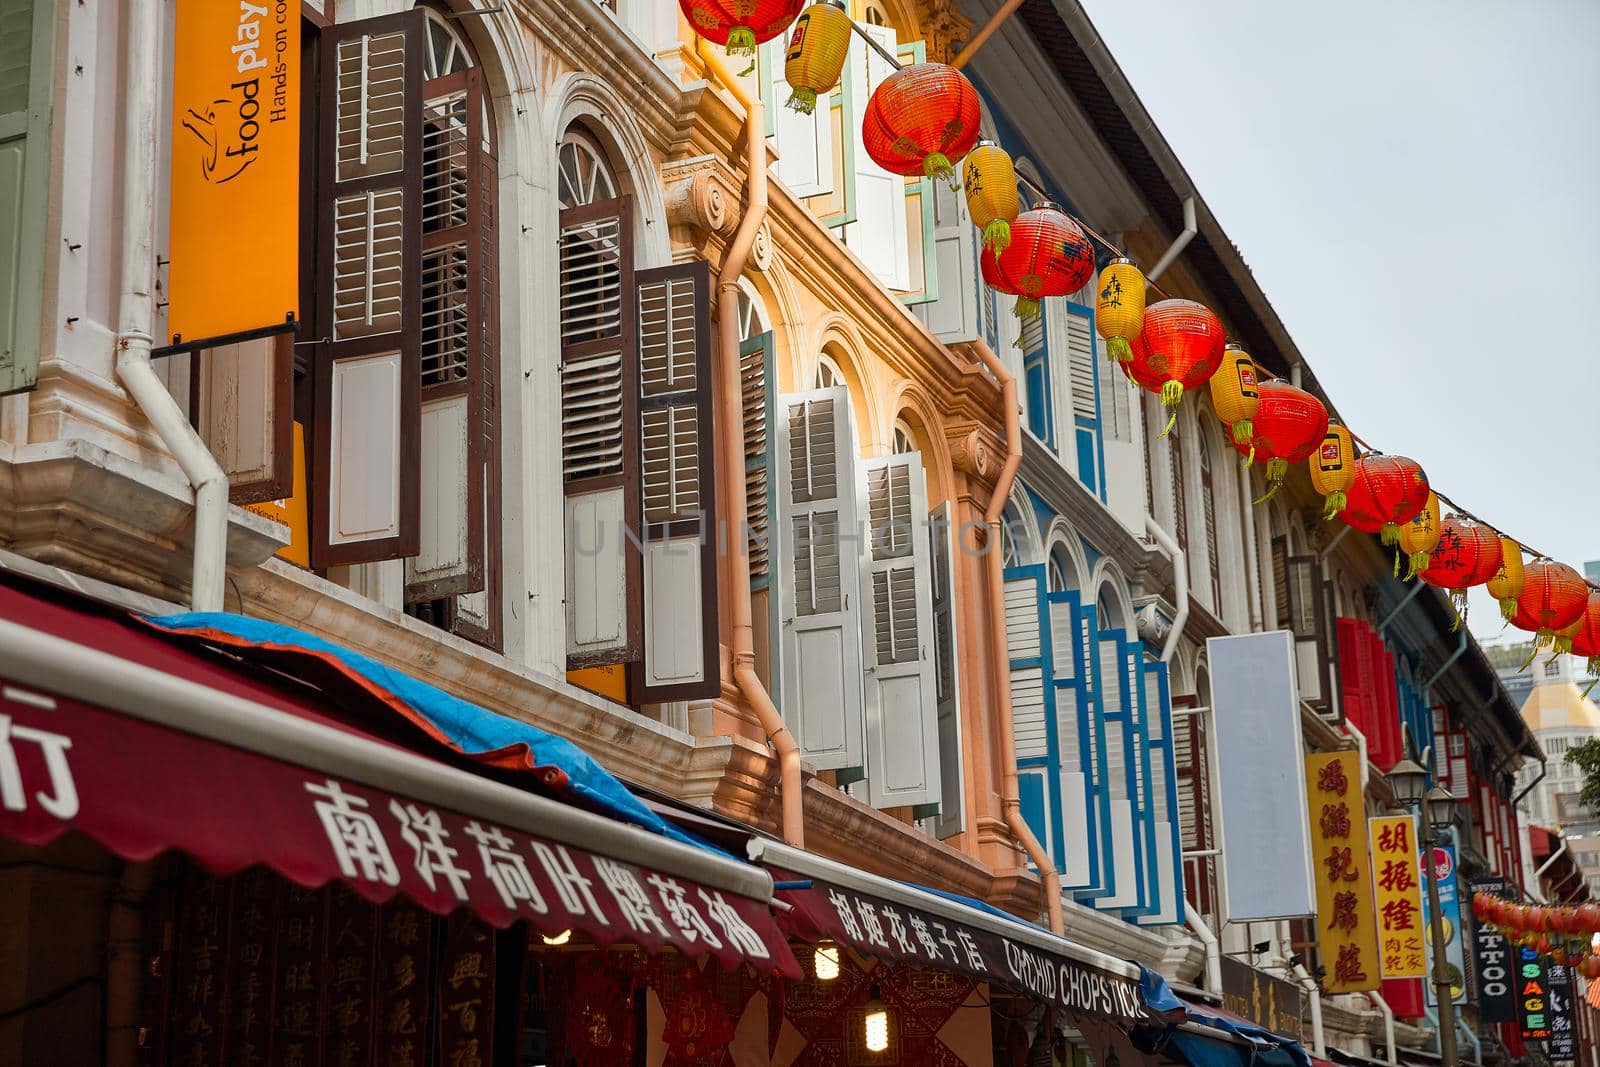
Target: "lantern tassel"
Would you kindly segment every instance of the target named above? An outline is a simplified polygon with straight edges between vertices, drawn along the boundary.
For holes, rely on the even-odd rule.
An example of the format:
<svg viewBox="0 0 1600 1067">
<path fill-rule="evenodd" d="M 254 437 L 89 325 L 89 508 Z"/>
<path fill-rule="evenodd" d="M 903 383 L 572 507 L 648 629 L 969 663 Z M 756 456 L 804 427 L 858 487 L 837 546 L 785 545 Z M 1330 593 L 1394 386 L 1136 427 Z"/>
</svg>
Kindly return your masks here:
<svg viewBox="0 0 1600 1067">
<path fill-rule="evenodd" d="M 1232 436 L 1236 444 L 1242 445 L 1250 442 L 1253 437 L 1253 421 L 1249 419 L 1236 420 L 1232 425 Z"/>
<path fill-rule="evenodd" d="M 1552 651 L 1549 662 L 1554 662 L 1559 656 L 1570 653 L 1572 648 L 1572 637 L 1566 634 L 1557 634 L 1553 640 Z"/>
<path fill-rule="evenodd" d="M 1408 564 L 1409 570 L 1405 580 L 1409 581 L 1428 568 L 1431 558 L 1429 552 L 1424 551 L 1410 553 Z"/>
<path fill-rule="evenodd" d="M 1255 500 L 1254 504 L 1258 505 L 1272 498 L 1281 488 L 1288 471 L 1288 462 L 1282 458 L 1274 457 L 1268 461 L 1266 475 L 1269 488 L 1267 492 Z"/>
<path fill-rule="evenodd" d="M 757 49 L 757 43 L 753 29 L 746 26 L 736 26 L 730 30 L 725 50 L 727 55 L 747 55 L 754 56 Z"/>
<path fill-rule="evenodd" d="M 1584 696 L 1586 699 L 1600 681 L 1600 656 L 1592 656 L 1587 661 L 1587 669 L 1591 675 L 1596 676 L 1596 680 L 1591 682 L 1584 692 Z"/>
<path fill-rule="evenodd" d="M 1451 589 L 1449 596 L 1454 609 L 1455 617 L 1452 627 L 1452 632 L 1458 632 L 1466 620 L 1469 607 L 1469 598 L 1466 588 Z"/>
<path fill-rule="evenodd" d="M 1519 669 L 1519 673 L 1526 670 L 1530 667 L 1540 650 L 1548 643 L 1553 643 L 1556 635 L 1554 631 L 1547 628 L 1540 628 L 1535 635 L 1533 646 L 1528 656 Z"/>
<path fill-rule="evenodd" d="M 1108 360 L 1121 363 L 1131 362 L 1133 356 L 1131 346 L 1127 338 L 1117 337 L 1106 338 L 1106 352 Z"/>
<path fill-rule="evenodd" d="M 982 242 L 984 249 L 991 252 L 997 259 L 1011 242 L 1011 230 L 1009 221 L 1003 218 L 997 218 L 990 221 L 984 228 L 982 232 Z"/>
<path fill-rule="evenodd" d="M 1517 613 L 1517 599 L 1513 597 L 1500 598 L 1499 603 L 1502 616 L 1507 623 L 1514 621 Z"/>
<path fill-rule="evenodd" d="M 1399 579 L 1401 574 L 1400 565 L 1401 554 L 1398 548 L 1394 554 L 1393 571 L 1393 577 Z"/>
<path fill-rule="evenodd" d="M 802 114 L 810 115 L 814 113 L 817 100 L 817 94 L 815 90 L 796 86 L 792 91 L 787 103 L 788 108 Z"/>
<path fill-rule="evenodd" d="M 1326 496 L 1323 517 L 1324 521 L 1332 521 L 1346 507 L 1347 501 L 1346 494 L 1341 490 L 1336 490 Z"/>
<path fill-rule="evenodd" d="M 1020 319 L 1034 319 L 1040 317 L 1040 301 L 1036 298 L 1018 295 L 1014 308 L 1014 314 Z"/>
<path fill-rule="evenodd" d="M 1170 416 L 1159 438 L 1164 438 L 1171 432 L 1175 425 L 1178 409 L 1182 399 L 1184 391 L 1183 383 L 1179 381 L 1168 381 L 1163 384 L 1161 391 L 1161 402 L 1162 406 L 1171 410 Z"/>
<path fill-rule="evenodd" d="M 931 179 L 943 181 L 953 190 L 959 188 L 958 178 L 955 169 L 948 156 L 940 152 L 933 152 L 924 157 L 924 172 Z"/>
<path fill-rule="evenodd" d="M 1381 543 L 1385 546 L 1393 546 L 1398 544 L 1400 528 L 1398 524 L 1393 522 L 1386 522 L 1382 528 L 1381 535 Z"/>
</svg>

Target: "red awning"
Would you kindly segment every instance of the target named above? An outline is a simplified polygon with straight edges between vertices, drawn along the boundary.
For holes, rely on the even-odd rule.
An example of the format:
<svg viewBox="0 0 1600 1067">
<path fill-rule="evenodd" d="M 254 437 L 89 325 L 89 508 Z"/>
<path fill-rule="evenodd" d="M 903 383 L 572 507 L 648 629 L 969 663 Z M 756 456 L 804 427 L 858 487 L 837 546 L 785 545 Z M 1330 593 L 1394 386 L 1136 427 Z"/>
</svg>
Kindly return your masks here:
<svg viewBox="0 0 1600 1067">
<path fill-rule="evenodd" d="M 798 976 L 798 967 L 770 912 L 771 878 L 758 868 L 441 763 L 364 733 L 265 683 L 169 644 L 109 616 L 0 582 L 0 834 L 36 846 L 77 830 L 131 861 L 178 848 L 220 876 L 259 863 L 306 887 L 338 879 L 375 904 L 401 893 L 440 915 L 466 907 L 497 927 L 523 918 L 547 934 L 575 928 L 602 944 L 625 940 L 652 952 L 670 946 L 692 956 L 710 954 L 726 967 L 749 962 L 764 970 Z"/>
</svg>

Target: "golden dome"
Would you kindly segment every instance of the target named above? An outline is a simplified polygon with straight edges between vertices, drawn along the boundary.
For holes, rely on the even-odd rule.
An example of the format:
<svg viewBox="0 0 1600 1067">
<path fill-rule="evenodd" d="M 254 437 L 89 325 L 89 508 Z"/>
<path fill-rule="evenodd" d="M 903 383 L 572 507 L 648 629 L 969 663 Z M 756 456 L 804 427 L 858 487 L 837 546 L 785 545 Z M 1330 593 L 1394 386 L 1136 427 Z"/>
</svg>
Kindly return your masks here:
<svg viewBox="0 0 1600 1067">
<path fill-rule="evenodd" d="M 1600 733 L 1600 708 L 1591 700 L 1584 697 L 1581 690 L 1570 680 L 1539 685 L 1534 688 L 1520 711 L 1530 731 L 1537 732 L 1548 730 L 1572 729 L 1577 730 L 1589 729 Z"/>
</svg>

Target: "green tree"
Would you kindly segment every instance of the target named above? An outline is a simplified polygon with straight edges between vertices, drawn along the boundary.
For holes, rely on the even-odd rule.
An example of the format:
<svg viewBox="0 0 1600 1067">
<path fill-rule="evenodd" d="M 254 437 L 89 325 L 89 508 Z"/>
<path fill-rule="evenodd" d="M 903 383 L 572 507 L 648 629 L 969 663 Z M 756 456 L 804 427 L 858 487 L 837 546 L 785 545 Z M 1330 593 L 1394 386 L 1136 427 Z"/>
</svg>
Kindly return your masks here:
<svg viewBox="0 0 1600 1067">
<path fill-rule="evenodd" d="M 1568 750 L 1565 757 L 1567 763 L 1578 768 L 1584 776 L 1580 799 L 1582 806 L 1591 811 L 1600 812 L 1600 737 L 1594 737 L 1572 746 Z"/>
</svg>

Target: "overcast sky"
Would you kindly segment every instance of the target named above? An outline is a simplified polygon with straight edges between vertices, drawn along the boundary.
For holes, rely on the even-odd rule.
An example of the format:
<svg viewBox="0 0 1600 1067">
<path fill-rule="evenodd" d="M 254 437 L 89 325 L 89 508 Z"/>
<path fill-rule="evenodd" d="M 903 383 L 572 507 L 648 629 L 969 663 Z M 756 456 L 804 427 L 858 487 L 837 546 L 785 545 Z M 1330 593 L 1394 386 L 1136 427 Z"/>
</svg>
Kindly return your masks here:
<svg viewBox="0 0 1600 1067">
<path fill-rule="evenodd" d="M 1199 3 L 1168 0 L 1082 0 L 1101 35 L 1353 430 L 1387 452 L 1409 455 L 1425 467 L 1433 484 L 1489 522 L 1577 567 L 1600 555 L 1600 4 L 1592 0 L 1417 0 L 1313 4 L 1258 0 Z M 1469 620 L 1480 641 L 1500 638 L 1498 613 L 1481 589 Z"/>
</svg>

